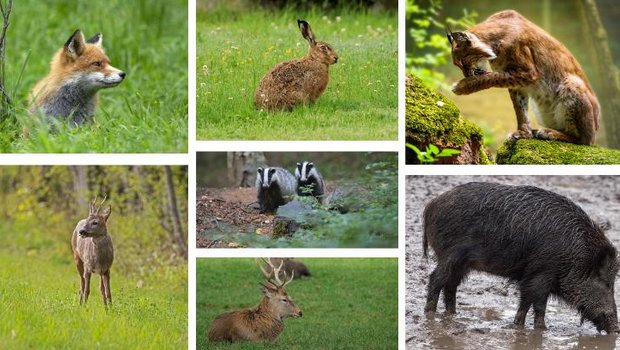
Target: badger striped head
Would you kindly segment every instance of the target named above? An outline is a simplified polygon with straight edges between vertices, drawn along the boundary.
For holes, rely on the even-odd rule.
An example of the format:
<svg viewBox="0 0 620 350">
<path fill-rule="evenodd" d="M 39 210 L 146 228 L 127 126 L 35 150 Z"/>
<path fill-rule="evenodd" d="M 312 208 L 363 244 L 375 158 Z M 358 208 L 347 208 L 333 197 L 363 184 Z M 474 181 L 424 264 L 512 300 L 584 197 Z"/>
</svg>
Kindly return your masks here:
<svg viewBox="0 0 620 350">
<path fill-rule="evenodd" d="M 297 179 L 298 179 L 303 182 L 307 181 L 310 176 L 315 175 L 316 177 L 316 170 L 313 163 L 311 162 L 305 161 L 302 163 L 297 163 L 296 173 L 295 174 Z"/>
<path fill-rule="evenodd" d="M 272 183 L 277 182 L 277 176 L 275 176 L 276 170 L 275 168 L 268 168 L 270 167 L 265 168 L 259 167 L 257 170 L 257 188 L 260 184 L 260 186 L 266 188 L 270 187 Z"/>
</svg>

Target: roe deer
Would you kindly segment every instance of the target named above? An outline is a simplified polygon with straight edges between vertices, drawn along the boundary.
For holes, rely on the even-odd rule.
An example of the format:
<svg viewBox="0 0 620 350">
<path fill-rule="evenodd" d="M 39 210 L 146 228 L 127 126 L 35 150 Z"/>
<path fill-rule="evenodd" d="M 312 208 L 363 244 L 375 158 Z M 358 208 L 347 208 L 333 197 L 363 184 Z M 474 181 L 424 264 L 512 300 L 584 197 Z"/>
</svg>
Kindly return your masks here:
<svg viewBox="0 0 620 350">
<path fill-rule="evenodd" d="M 262 286 L 264 297 L 258 305 L 254 307 L 221 314 L 213 321 L 208 335 L 209 341 L 226 341 L 233 342 L 241 340 L 254 341 L 266 340 L 274 342 L 284 328 L 283 321 L 284 317 L 302 317 L 302 312 L 294 303 L 285 290 L 285 286 L 293 280 L 294 276 L 287 277 L 286 271 L 280 271 L 285 261 L 281 260 L 279 266 L 274 266 L 270 259 L 264 260 L 270 267 L 270 271 L 266 271 L 257 260 L 257 264 L 267 280 Z M 284 283 L 280 278 L 281 273 L 284 277 Z"/>
<path fill-rule="evenodd" d="M 107 232 L 106 223 L 111 211 L 111 205 L 100 212 L 102 206 L 106 198 L 104 198 L 96 208 L 96 198 L 90 203 L 88 217 L 79 221 L 73 232 L 71 243 L 74 257 L 79 275 L 81 280 L 80 297 L 80 304 L 86 303 L 90 293 L 90 280 L 92 272 L 100 274 L 100 288 L 104 305 L 108 305 L 112 300 L 110 286 L 110 270 L 114 256 L 112 241 Z"/>
</svg>

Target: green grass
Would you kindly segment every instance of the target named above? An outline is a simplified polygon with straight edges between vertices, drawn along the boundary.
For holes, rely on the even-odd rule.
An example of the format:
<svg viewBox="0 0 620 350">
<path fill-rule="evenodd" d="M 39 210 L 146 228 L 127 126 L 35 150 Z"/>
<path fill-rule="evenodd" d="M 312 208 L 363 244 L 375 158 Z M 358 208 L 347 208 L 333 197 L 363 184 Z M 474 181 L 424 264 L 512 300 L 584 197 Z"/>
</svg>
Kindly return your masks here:
<svg viewBox="0 0 620 350">
<path fill-rule="evenodd" d="M 22 0 L 14 2 L 6 46 L 6 85 L 13 101 L 9 116 L 0 125 L 0 130 L 4 135 L 0 140 L 0 152 L 111 153 L 148 153 L 187 152 L 188 107 L 187 96 L 187 0 L 150 0 L 68 1 L 60 0 L 46 1 L 44 6 L 39 0 Z M 28 115 L 28 96 L 34 84 L 48 73 L 50 60 L 56 51 L 61 48 L 76 28 L 80 28 L 87 38 L 98 32 L 103 33 L 103 45 L 114 66 L 125 71 L 128 76 L 118 87 L 99 91 L 100 102 L 93 122 L 73 129 L 65 125 L 56 126 L 56 132 L 51 132 L 48 124 Z M 28 128 L 28 137 L 23 136 L 23 128 Z"/>
<path fill-rule="evenodd" d="M 111 283 L 113 306 L 107 311 L 103 305 L 98 287 L 99 277 L 94 274 L 91 283 L 91 295 L 86 307 L 80 306 L 78 301 L 79 279 L 69 250 L 65 257 L 49 256 L 44 253 L 37 254 L 34 250 L 25 255 L 0 250 L 0 281 L 0 292 L 3 302 L 2 322 L 0 322 L 0 343 L 6 349 L 78 349 L 95 348 L 118 349 L 187 349 L 187 275 L 186 266 L 179 266 L 176 279 L 170 280 L 157 276 L 145 281 L 141 288 L 137 288 L 138 281 L 119 273 L 112 266 Z"/>
<path fill-rule="evenodd" d="M 196 295 L 197 349 L 393 349 L 397 348 L 398 316 L 397 259 L 301 259 L 309 268 L 313 276 L 307 279 L 293 281 L 287 288 L 288 293 L 303 312 L 303 318 L 285 319 L 285 329 L 274 343 L 207 343 L 207 336 L 212 320 L 220 313 L 255 306 L 263 298 L 258 283 L 264 279 L 252 259 L 197 259 L 197 290 Z"/>
<path fill-rule="evenodd" d="M 252 10 L 245 13 L 197 12 L 197 112 L 196 119 L 197 139 L 290 140 L 397 140 L 398 73 L 397 54 L 397 13 L 380 13 L 346 10 L 329 13 L 314 11 L 307 13 L 290 10 L 271 12 Z M 255 109 L 253 101 L 254 91 L 267 71 L 280 62 L 302 57 L 307 54 L 308 45 L 299 32 L 296 18 L 307 19 L 318 39 L 331 44 L 339 55 L 338 63 L 330 67 L 330 81 L 325 92 L 315 104 L 300 106 L 289 112 L 272 113 Z"/>
</svg>

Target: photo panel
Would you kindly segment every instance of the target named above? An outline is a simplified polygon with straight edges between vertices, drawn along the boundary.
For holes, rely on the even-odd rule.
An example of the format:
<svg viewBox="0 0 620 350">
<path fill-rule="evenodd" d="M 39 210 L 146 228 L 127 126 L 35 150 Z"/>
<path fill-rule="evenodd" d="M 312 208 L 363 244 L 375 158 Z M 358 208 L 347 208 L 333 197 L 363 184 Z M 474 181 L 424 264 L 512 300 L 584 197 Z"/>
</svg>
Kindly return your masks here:
<svg viewBox="0 0 620 350">
<path fill-rule="evenodd" d="M 187 166 L 0 166 L 0 212 L 2 216 L 0 235 L 0 292 L 5 308 L 0 326 L 0 343 L 6 349 L 39 348 L 90 348 L 96 344 L 108 348 L 143 348 L 145 344 L 162 349 L 186 349 L 188 341 L 187 322 L 188 310 L 187 189 Z"/>
<path fill-rule="evenodd" d="M 406 29 L 407 70 L 406 97 L 406 163 L 412 164 L 620 164 L 617 110 L 619 106 L 617 99 L 620 89 L 617 79 L 610 79 L 609 67 L 615 67 L 619 54 L 616 4 L 608 0 L 591 1 L 587 3 L 527 0 L 518 2 L 503 0 L 447 0 L 434 2 L 407 0 Z"/>
<path fill-rule="evenodd" d="M 398 155 L 394 152 L 198 152 L 197 156 L 196 219 L 196 247 L 201 248 L 396 248 L 398 244 Z"/>
<path fill-rule="evenodd" d="M 128 1 L 120 0 L 98 1 L 27 0 L 13 1 L 2 0 L 2 20 L 4 24 L 0 44 L 0 153 L 188 153 L 188 0 L 150 1 Z"/>
<path fill-rule="evenodd" d="M 196 262 L 196 349 L 263 349 L 267 342 L 272 349 L 289 349 L 293 348 L 316 349 L 326 348 L 341 349 L 397 349 L 398 342 L 398 258 L 391 258 L 199 258 Z"/>
<path fill-rule="evenodd" d="M 398 0 L 362 1 L 319 1 L 197 0 L 196 39 L 196 140 L 398 140 Z"/>
<path fill-rule="evenodd" d="M 616 298 L 617 249 L 620 238 L 615 222 L 620 205 L 617 188 L 619 176 L 508 176 L 432 175 L 434 176 L 406 176 L 406 211 L 406 344 L 408 348 L 543 348 L 582 347 L 614 348 L 617 337 L 613 333 L 617 324 Z"/>
</svg>

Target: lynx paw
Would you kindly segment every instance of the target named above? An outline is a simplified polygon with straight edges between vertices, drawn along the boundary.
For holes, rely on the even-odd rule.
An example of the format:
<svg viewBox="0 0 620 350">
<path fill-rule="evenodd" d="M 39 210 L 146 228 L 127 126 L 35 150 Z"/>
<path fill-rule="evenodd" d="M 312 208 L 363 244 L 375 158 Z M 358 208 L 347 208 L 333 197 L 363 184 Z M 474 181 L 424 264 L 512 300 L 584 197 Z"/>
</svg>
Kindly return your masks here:
<svg viewBox="0 0 620 350">
<path fill-rule="evenodd" d="M 534 135 L 533 134 L 531 130 L 517 130 L 517 131 L 511 134 L 509 138 L 510 141 L 516 141 L 519 139 L 526 139 L 533 138 Z"/>
<path fill-rule="evenodd" d="M 452 87 L 452 91 L 457 95 L 463 95 L 464 93 L 463 84 L 461 84 L 461 80 L 460 82 L 454 83 Z"/>
</svg>

